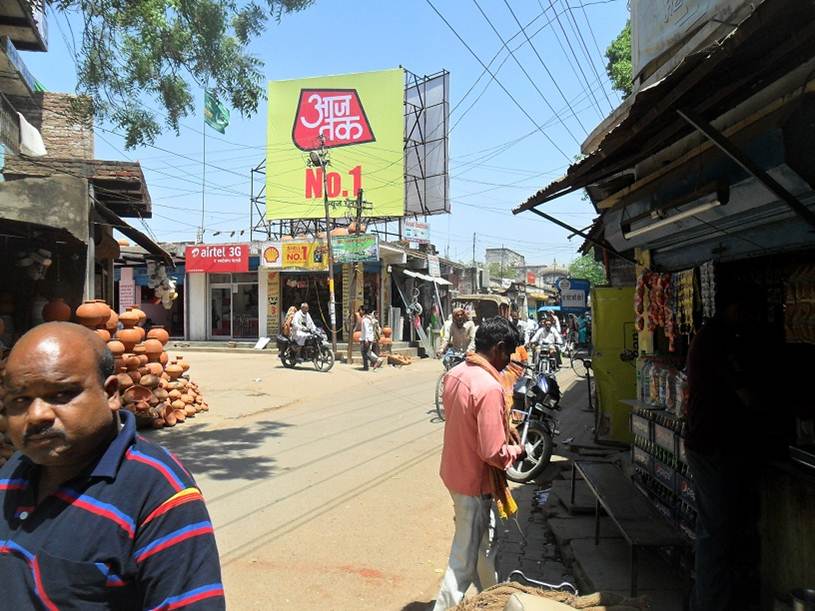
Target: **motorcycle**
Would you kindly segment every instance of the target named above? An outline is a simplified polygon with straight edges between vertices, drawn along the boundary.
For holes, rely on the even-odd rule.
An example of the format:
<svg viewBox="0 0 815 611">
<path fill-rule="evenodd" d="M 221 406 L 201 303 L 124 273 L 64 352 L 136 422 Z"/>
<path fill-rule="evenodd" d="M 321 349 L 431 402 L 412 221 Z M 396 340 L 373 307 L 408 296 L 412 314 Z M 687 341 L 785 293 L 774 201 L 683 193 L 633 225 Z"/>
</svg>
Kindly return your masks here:
<svg viewBox="0 0 815 611">
<path fill-rule="evenodd" d="M 442 358 L 442 362 L 444 370 L 437 381 L 436 385 L 435 402 L 435 407 L 437 416 L 440 421 L 445 421 L 443 402 L 444 381 L 448 371 L 465 360 L 466 356 L 465 352 L 448 349 Z"/>
<path fill-rule="evenodd" d="M 295 353 L 295 341 L 283 335 L 278 335 L 276 339 L 278 354 L 285 368 L 293 368 L 300 362 L 308 360 L 312 361 L 317 371 L 326 372 L 332 368 L 334 363 L 334 356 L 326 334 L 322 329 L 317 328 L 306 338 L 305 342 L 298 355 Z"/>
<path fill-rule="evenodd" d="M 521 445 L 526 449 L 526 456 L 512 465 L 507 470 L 508 479 L 520 483 L 527 483 L 539 475 L 550 462 L 554 446 L 554 439 L 559 435 L 557 413 L 560 409 L 559 403 L 561 396 L 560 390 L 554 374 L 539 370 L 537 366 L 531 366 L 518 361 L 512 362 L 524 368 L 524 373 L 513 388 L 513 419 L 517 414 L 522 418 L 517 424 Z"/>
</svg>

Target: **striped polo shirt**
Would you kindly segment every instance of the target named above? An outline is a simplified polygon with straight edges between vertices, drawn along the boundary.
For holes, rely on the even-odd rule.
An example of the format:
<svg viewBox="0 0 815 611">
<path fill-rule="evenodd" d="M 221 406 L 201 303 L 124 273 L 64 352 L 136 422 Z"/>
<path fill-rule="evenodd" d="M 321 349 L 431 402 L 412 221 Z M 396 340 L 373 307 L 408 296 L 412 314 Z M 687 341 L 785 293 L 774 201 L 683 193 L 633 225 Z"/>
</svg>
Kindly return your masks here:
<svg viewBox="0 0 815 611">
<path fill-rule="evenodd" d="M 17 452 L 0 470 L 0 608 L 18 611 L 29 609 L 61 610 L 66 609 L 166 610 L 188 608 L 195 610 L 225 609 L 224 594 L 213 528 L 201 494 L 190 474 L 171 453 L 137 435 L 134 415 L 121 410 L 122 429 L 96 463 L 37 505 L 37 476 L 39 467 Z"/>
</svg>

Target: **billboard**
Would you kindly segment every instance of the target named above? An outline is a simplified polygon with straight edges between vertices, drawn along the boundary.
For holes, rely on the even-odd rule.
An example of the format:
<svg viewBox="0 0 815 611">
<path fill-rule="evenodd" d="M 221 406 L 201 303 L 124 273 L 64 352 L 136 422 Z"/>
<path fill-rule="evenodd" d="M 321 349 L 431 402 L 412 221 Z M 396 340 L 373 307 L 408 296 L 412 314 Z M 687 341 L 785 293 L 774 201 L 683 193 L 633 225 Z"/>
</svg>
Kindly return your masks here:
<svg viewBox="0 0 815 611">
<path fill-rule="evenodd" d="M 332 238 L 332 246 L 335 263 L 353 263 L 371 261 L 377 261 L 379 258 L 379 247 L 378 236 L 375 234 L 358 234 L 360 235 L 339 236 Z"/>
<path fill-rule="evenodd" d="M 250 244 L 201 244 L 193 246 L 187 246 L 185 250 L 185 269 L 187 273 L 202 272 L 208 273 L 245 272 L 249 271 L 249 258 Z"/>
<path fill-rule="evenodd" d="M 402 68 L 382 71 L 270 82 L 268 86 L 267 158 L 266 163 L 266 220 L 324 218 L 324 187 L 331 204 L 329 211 L 332 217 L 352 216 L 348 204 L 362 188 L 365 200 L 372 205 L 365 213 L 365 217 L 391 217 L 404 215 L 404 74 Z M 309 167 L 309 152 L 320 151 L 323 146 L 330 161 L 324 176 L 322 167 Z"/>
<path fill-rule="evenodd" d="M 430 229 L 429 224 L 416 221 L 406 220 L 403 224 L 403 237 L 406 241 L 421 244 L 428 244 L 430 241 Z"/>
<path fill-rule="evenodd" d="M 561 304 L 561 312 L 579 314 L 585 311 L 588 306 L 587 300 L 591 287 L 589 281 L 581 279 L 570 279 L 564 278 L 558 281 L 558 288 L 560 292 Z"/>
</svg>

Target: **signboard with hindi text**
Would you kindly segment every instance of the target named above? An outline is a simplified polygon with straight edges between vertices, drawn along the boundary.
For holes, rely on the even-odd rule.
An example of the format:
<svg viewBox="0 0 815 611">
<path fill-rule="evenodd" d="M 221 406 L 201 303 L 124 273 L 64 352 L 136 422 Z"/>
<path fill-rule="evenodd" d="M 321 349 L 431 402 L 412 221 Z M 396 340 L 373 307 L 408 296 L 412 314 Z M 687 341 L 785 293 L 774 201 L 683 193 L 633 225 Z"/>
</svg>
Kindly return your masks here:
<svg viewBox="0 0 815 611">
<path fill-rule="evenodd" d="M 331 203 L 330 216 L 349 217 L 348 201 L 355 199 L 360 188 L 371 208 L 365 212 L 365 217 L 391 217 L 404 215 L 404 73 L 402 69 L 270 82 L 268 88 L 267 160 L 266 167 L 266 219 L 322 218 L 324 214 L 324 188 Z M 324 151 L 330 161 L 325 176 L 322 167 L 309 165 L 310 153 Z"/>
<path fill-rule="evenodd" d="M 193 246 L 187 246 L 185 250 L 185 266 L 186 272 L 195 272 L 218 273 L 233 272 L 237 273 L 249 271 L 249 258 L 250 244 L 242 244 L 200 244 Z"/>
<path fill-rule="evenodd" d="M 374 261 L 379 260 L 379 247 L 378 236 L 375 234 L 362 234 L 358 235 L 340 236 L 332 238 L 332 246 L 335 263 L 352 263 Z"/>
<path fill-rule="evenodd" d="M 281 242 L 281 247 L 282 269 L 290 268 L 319 271 L 328 270 L 328 257 L 327 246 L 324 241 L 292 241 L 288 242 Z"/>
<path fill-rule="evenodd" d="M 403 236 L 404 240 L 410 242 L 418 244 L 426 244 L 430 242 L 430 228 L 428 223 L 424 223 L 413 220 L 405 220 L 403 224 Z"/>
</svg>

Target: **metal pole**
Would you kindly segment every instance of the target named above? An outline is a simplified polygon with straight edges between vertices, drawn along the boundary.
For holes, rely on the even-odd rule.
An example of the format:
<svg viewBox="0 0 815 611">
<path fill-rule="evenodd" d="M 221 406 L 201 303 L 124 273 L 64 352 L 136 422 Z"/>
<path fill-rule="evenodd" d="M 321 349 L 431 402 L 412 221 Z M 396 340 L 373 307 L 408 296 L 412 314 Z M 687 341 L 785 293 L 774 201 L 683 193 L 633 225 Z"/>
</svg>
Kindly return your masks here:
<svg viewBox="0 0 815 611">
<path fill-rule="evenodd" d="M 202 168 L 202 197 L 201 220 L 201 224 L 197 242 L 203 242 L 203 238 L 205 221 L 205 199 L 206 177 L 206 109 L 203 112 L 204 118 L 202 129 L 202 136 L 203 144 L 202 151 L 203 155 Z M 205 97 L 204 104 L 206 108 L 206 87 L 204 90 Z"/>
<path fill-rule="evenodd" d="M 336 322 L 334 274 L 333 268 L 334 262 L 330 227 L 329 204 L 327 189 L 327 162 L 324 149 L 322 148 L 320 158 L 322 162 L 321 166 L 323 171 L 324 208 L 326 228 L 326 236 L 328 256 L 329 296 L 329 315 L 331 327 L 332 351 L 336 358 L 337 351 L 337 337 Z"/>
<path fill-rule="evenodd" d="M 354 263 L 351 284 L 350 283 L 349 306 L 349 336 L 346 361 L 347 364 L 353 364 L 353 354 L 352 345 L 355 323 L 355 313 L 358 307 L 356 297 L 358 293 L 357 284 L 360 280 L 360 276 L 364 277 L 360 272 L 361 263 Z M 357 237 L 361 232 L 361 221 L 363 201 L 363 192 L 361 188 L 357 193 L 355 219 L 355 231 L 354 233 Z"/>
</svg>

